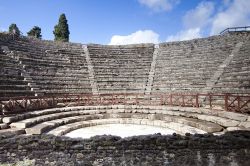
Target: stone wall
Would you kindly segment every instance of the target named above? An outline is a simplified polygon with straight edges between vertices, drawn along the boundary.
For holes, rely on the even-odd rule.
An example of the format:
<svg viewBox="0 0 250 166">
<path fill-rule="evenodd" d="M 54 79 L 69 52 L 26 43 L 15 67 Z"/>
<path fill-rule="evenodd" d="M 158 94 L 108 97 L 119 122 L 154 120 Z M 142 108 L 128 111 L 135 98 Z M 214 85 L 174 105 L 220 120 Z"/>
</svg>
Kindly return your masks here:
<svg viewBox="0 0 250 166">
<path fill-rule="evenodd" d="M 227 133 L 221 136 L 214 136 L 209 134 L 201 135 L 190 135 L 182 136 L 175 134 L 167 136 L 155 135 L 132 137 L 121 139 L 120 137 L 110 136 L 98 136 L 83 140 L 81 139 L 73 139 L 65 137 L 56 137 L 48 135 L 22 136 L 0 135 L 0 164 L 15 163 L 26 160 L 35 162 L 35 165 L 66 165 L 105 166 L 134 165 L 138 166 L 143 165 L 155 166 L 170 165 L 178 166 L 183 165 L 202 166 L 206 165 L 213 166 L 213 165 L 220 166 L 248 166 L 250 162 L 250 132 L 241 131 Z"/>
</svg>

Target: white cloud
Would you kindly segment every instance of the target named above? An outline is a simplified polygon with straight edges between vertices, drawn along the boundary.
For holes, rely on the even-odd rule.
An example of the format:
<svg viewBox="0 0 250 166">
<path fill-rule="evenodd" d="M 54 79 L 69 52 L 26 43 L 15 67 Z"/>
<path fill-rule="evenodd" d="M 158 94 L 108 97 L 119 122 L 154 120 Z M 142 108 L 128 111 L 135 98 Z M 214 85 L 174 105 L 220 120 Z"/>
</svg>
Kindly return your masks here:
<svg viewBox="0 0 250 166">
<path fill-rule="evenodd" d="M 159 43 L 159 34 L 151 30 L 138 30 L 140 31 L 136 31 L 136 32 L 129 35 L 125 36 L 116 35 L 112 36 L 111 40 L 109 44 L 112 45 L 117 45 L 130 44 L 147 43 Z"/>
<path fill-rule="evenodd" d="M 177 41 L 190 40 L 195 38 L 199 38 L 201 37 L 200 28 L 196 28 L 192 29 L 193 28 L 182 31 L 178 32 L 176 35 L 172 35 L 168 37 L 166 41 L 168 42 L 173 41 Z"/>
<path fill-rule="evenodd" d="M 141 4 L 146 6 L 156 12 L 165 11 L 170 11 L 173 7 L 175 5 L 179 3 L 179 0 L 138 0 Z"/>
<path fill-rule="evenodd" d="M 206 1 L 199 3 L 197 7 L 196 5 L 196 8 L 191 10 L 187 12 L 183 18 L 183 22 L 185 27 L 188 28 L 201 28 L 207 25 L 211 22 L 211 17 L 214 12 L 214 3 L 212 2 L 204 2 Z"/>
<path fill-rule="evenodd" d="M 210 2 L 202 1 L 204 2 L 199 3 L 195 8 L 188 11 L 186 13 L 183 17 L 182 21 L 185 28 L 174 35 L 168 36 L 166 41 L 168 42 L 171 41 L 177 41 L 190 40 L 196 38 L 201 38 L 202 36 L 202 29 L 210 23 L 212 22 L 211 17 L 214 12 L 214 3 Z"/>
<path fill-rule="evenodd" d="M 241 26 L 250 25 L 250 0 L 225 0 L 222 2 L 223 6 L 218 8 L 215 14 L 215 6 L 213 2 L 209 1 L 203 1 L 200 3 L 193 9 L 187 12 L 186 13 L 183 18 L 183 24 L 185 28 L 176 34 L 168 37 L 167 41 L 187 40 L 195 38 L 200 38 L 206 33 L 213 35 L 217 34 L 221 31 L 228 27 Z"/>
<path fill-rule="evenodd" d="M 250 1 L 248 0 L 234 0 L 233 2 L 229 4 L 227 8 L 225 10 L 218 13 L 216 15 L 214 18 L 213 23 L 212 21 L 211 35 L 217 34 L 221 31 L 228 27 L 241 26 L 249 25 L 250 23 Z"/>
</svg>

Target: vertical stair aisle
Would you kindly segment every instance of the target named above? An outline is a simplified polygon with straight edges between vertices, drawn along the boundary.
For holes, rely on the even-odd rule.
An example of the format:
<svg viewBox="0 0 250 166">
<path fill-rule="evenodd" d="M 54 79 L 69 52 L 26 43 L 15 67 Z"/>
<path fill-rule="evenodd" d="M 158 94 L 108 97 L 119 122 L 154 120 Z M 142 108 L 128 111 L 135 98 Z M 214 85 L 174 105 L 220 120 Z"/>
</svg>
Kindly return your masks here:
<svg viewBox="0 0 250 166">
<path fill-rule="evenodd" d="M 157 43 L 154 47 L 153 59 L 151 65 L 150 71 L 148 77 L 148 79 L 145 92 L 146 95 L 150 95 L 152 90 L 153 83 L 155 72 L 156 60 L 159 53 L 159 46 Z"/>
<path fill-rule="evenodd" d="M 93 67 L 90 56 L 89 57 L 89 53 L 87 45 L 82 45 L 82 47 L 84 51 L 86 57 L 86 61 L 88 66 L 89 78 L 92 89 L 93 96 L 94 95 L 98 95 L 99 93 L 97 86 L 97 84 L 95 80 L 95 77 Z"/>
<path fill-rule="evenodd" d="M 232 52 L 222 63 L 218 68 L 218 69 L 211 78 L 207 81 L 206 82 L 206 86 L 202 91 L 202 93 L 210 93 L 216 83 L 217 83 L 221 76 L 224 71 L 225 68 L 229 65 L 233 58 L 238 52 L 243 44 L 243 42 L 238 42 L 240 43 L 237 43 L 233 50 L 232 51 Z"/>
</svg>

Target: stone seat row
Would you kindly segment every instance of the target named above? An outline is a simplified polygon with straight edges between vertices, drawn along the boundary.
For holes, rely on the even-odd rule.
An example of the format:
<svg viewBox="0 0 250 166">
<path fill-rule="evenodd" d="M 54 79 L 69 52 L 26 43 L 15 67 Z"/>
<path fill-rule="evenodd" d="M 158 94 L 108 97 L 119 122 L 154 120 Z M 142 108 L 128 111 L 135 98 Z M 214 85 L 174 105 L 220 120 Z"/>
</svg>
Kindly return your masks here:
<svg viewBox="0 0 250 166">
<path fill-rule="evenodd" d="M 211 56 L 215 56 L 215 55 L 210 53 L 214 53 L 213 52 L 218 55 L 218 54 L 223 52 L 224 53 L 228 53 L 233 50 L 234 45 L 228 47 L 225 45 L 222 46 L 214 48 L 202 47 L 198 47 L 190 48 L 192 47 L 182 48 L 178 47 L 174 48 L 172 47 L 164 48 L 160 48 L 161 53 L 164 54 L 169 54 L 169 53 L 173 54 L 177 56 L 184 56 L 184 57 L 188 55 L 189 56 L 193 57 L 194 55 L 197 56 L 202 55 L 202 52 L 206 54 L 211 54 Z"/>
<path fill-rule="evenodd" d="M 107 74 L 109 75 L 106 75 L 102 73 L 97 75 L 96 74 L 95 80 L 96 78 L 96 82 L 109 82 L 120 81 L 131 82 L 131 81 L 136 83 L 137 82 L 141 82 L 142 80 L 146 80 L 147 82 L 148 75 L 144 74 L 140 75 L 142 76 L 137 75 L 121 74 L 119 73 L 110 75 L 110 73 Z"/>
<path fill-rule="evenodd" d="M 65 82 L 70 82 L 74 83 L 73 82 L 77 83 L 77 82 L 81 83 L 79 82 L 84 82 L 89 81 L 89 78 L 88 77 L 83 75 L 81 76 L 75 75 L 73 76 L 69 74 L 67 76 L 66 74 L 64 78 L 63 75 L 47 75 L 32 77 L 26 77 L 25 80 L 30 83 L 36 82 L 47 83 L 51 82 L 52 83 L 61 81 L 63 82 L 67 81 Z"/>
<path fill-rule="evenodd" d="M 139 77 L 146 78 L 148 74 L 148 72 L 132 72 L 120 71 L 119 73 L 117 72 L 112 72 L 108 73 L 96 72 L 99 74 L 95 75 L 95 78 L 100 79 L 98 78 L 112 77 L 116 78 L 117 77 L 134 77 L 138 78 Z"/>
<path fill-rule="evenodd" d="M 140 61 L 135 62 L 137 61 L 122 61 L 112 62 L 108 62 L 102 61 L 104 62 L 95 61 L 91 61 L 94 63 L 91 63 L 95 66 L 102 66 L 106 67 L 107 65 L 110 66 L 131 66 L 131 67 L 136 65 L 145 66 L 150 66 L 151 64 L 151 62 L 150 61 L 144 62 L 146 61 L 138 60 Z"/>
<path fill-rule="evenodd" d="M 56 63 L 44 62 L 46 63 L 38 62 L 34 62 L 36 61 L 32 62 L 31 61 L 29 62 L 23 62 L 22 60 L 22 64 L 26 66 L 29 66 L 31 68 L 34 66 L 41 67 L 45 67 L 43 68 L 47 67 L 50 68 L 48 67 L 54 68 L 52 67 L 57 68 L 77 68 L 77 66 L 77 65 L 85 66 L 87 65 L 83 63 L 75 64 L 73 65 L 73 63 Z M 74 65 L 75 65 L 76 65 L 75 67 Z"/>
<path fill-rule="evenodd" d="M 94 56 L 95 55 L 102 55 L 106 56 L 111 55 L 111 56 L 115 55 L 120 56 L 129 56 L 133 55 L 142 56 L 147 56 L 150 54 L 148 53 L 153 53 L 153 49 L 143 48 L 140 50 L 136 49 L 132 49 L 128 50 L 130 49 L 118 50 L 111 50 L 108 48 L 99 49 L 97 50 L 90 47 L 88 47 L 89 50 L 92 56 L 92 52 Z"/>
<path fill-rule="evenodd" d="M 152 93 L 152 94 L 167 93 L 182 93 L 180 94 L 193 93 L 193 94 L 200 93 L 202 89 L 203 88 L 197 87 L 198 88 L 194 87 L 170 87 L 158 88 L 154 88 L 153 86 Z"/>
<path fill-rule="evenodd" d="M 148 72 L 133 72 L 129 73 L 128 71 L 125 73 L 118 72 L 112 71 L 106 72 L 108 71 L 103 71 L 101 72 L 96 72 L 95 74 L 95 78 L 98 80 L 102 79 L 106 79 L 109 80 L 113 78 L 114 79 L 126 78 L 137 79 L 137 78 L 139 79 L 143 79 L 148 77 Z M 141 75 L 136 74 L 138 73 L 141 73 Z"/>
<path fill-rule="evenodd" d="M 131 77 L 127 78 L 124 78 L 124 77 L 117 79 L 119 78 L 115 78 L 111 77 L 112 78 L 102 78 L 95 81 L 98 83 L 103 83 L 107 82 L 108 83 L 123 82 L 128 82 L 141 83 L 145 81 L 145 79 L 136 79 Z"/>
<path fill-rule="evenodd" d="M 121 90 L 125 90 L 123 89 L 128 90 L 126 89 L 130 90 L 134 89 L 135 90 L 140 90 L 145 88 L 146 86 L 143 84 L 139 84 L 132 86 L 130 85 L 132 84 L 124 84 L 124 83 L 122 84 L 117 82 L 116 84 L 108 84 L 102 85 L 98 84 L 98 88 L 99 90 L 102 89 L 110 89 L 114 90 L 115 89 L 119 90 L 120 87 Z"/>
<path fill-rule="evenodd" d="M 76 92 L 74 91 L 84 91 L 91 92 L 91 90 L 92 90 L 90 86 L 83 86 L 85 87 L 81 86 L 72 85 L 70 86 L 57 86 L 53 85 L 55 86 L 51 86 L 39 87 L 38 91 L 37 89 L 36 91 L 42 92 L 41 91 L 45 92 L 52 91 L 64 91 L 68 93 L 68 92 L 72 91 Z"/>
<path fill-rule="evenodd" d="M 181 58 L 175 59 L 167 59 L 158 57 L 160 58 L 157 61 L 157 63 L 160 65 L 164 65 L 162 64 L 166 63 L 170 65 L 169 67 L 174 67 L 176 65 L 186 65 L 188 67 L 187 65 L 193 65 L 198 66 L 203 64 L 209 66 L 213 66 L 217 64 L 222 62 L 225 59 L 223 58 L 215 60 L 217 59 L 204 59 L 204 58 L 201 60 L 198 59 L 194 60 L 189 58 L 185 59 L 183 58 L 179 59 Z"/>
<path fill-rule="evenodd" d="M 91 55 L 90 53 L 90 58 L 91 58 L 93 62 L 104 62 L 105 64 L 105 61 L 110 62 L 127 61 L 137 61 L 148 62 L 152 60 L 152 56 L 150 57 L 151 56 L 146 57 L 138 56 L 137 58 L 137 55 L 131 55 L 131 57 L 124 56 L 118 57 L 115 55 L 111 56 L 107 56 L 99 55 L 101 56 Z"/>
<path fill-rule="evenodd" d="M 165 78 L 174 77 L 178 78 L 179 77 L 186 77 L 186 78 L 190 76 L 190 77 L 193 76 L 206 76 L 210 77 L 212 73 L 212 71 L 207 71 L 204 69 L 200 69 L 200 70 L 196 72 L 195 69 L 183 70 L 170 70 L 172 69 L 168 70 L 158 70 L 158 68 L 156 68 L 155 74 L 156 76 Z"/>
<path fill-rule="evenodd" d="M 172 88 L 183 88 L 181 87 L 186 88 L 195 88 L 193 89 L 198 88 L 204 88 L 205 86 L 206 85 L 198 84 L 165 84 L 155 85 L 154 83 L 154 88 L 157 89 L 162 90 L 169 87 Z"/>
<path fill-rule="evenodd" d="M 52 73 L 59 72 L 63 73 L 72 72 L 72 73 L 76 72 L 76 74 L 79 73 L 86 73 L 88 70 L 89 69 L 85 66 L 74 66 L 70 67 L 60 66 L 54 67 L 56 66 L 43 67 L 42 65 L 41 67 L 37 66 L 30 66 L 24 65 L 25 70 L 29 70 L 30 74 L 34 74 L 33 73 L 38 71 L 39 72 L 48 72 L 46 73 L 50 72 Z"/>
<path fill-rule="evenodd" d="M 229 93 L 236 94 L 241 94 L 239 95 L 244 94 L 249 94 L 250 92 L 249 88 L 244 87 L 240 88 L 236 87 L 227 87 L 229 88 L 225 87 L 216 87 L 212 89 L 212 93 L 220 93 L 225 94 Z"/>
<path fill-rule="evenodd" d="M 102 50 L 99 52 L 94 51 L 90 49 L 89 50 L 91 59 L 92 58 L 99 58 L 104 57 L 108 59 L 110 58 L 114 58 L 129 59 L 138 59 L 136 58 L 150 59 L 151 56 L 150 55 L 154 52 L 141 53 L 137 53 L 129 52 L 123 53 L 119 52 L 113 53 L 108 53 L 104 51 L 106 50 Z"/>
<path fill-rule="evenodd" d="M 179 67 L 177 66 L 182 66 L 188 69 L 189 68 L 191 68 L 191 66 L 195 66 L 199 67 L 204 65 L 208 67 L 213 67 L 217 66 L 217 65 L 222 63 L 223 60 L 217 61 L 219 62 L 214 61 L 214 63 L 210 61 L 211 62 L 205 61 L 195 61 L 185 62 L 185 60 L 184 59 L 180 60 L 175 61 L 177 62 L 170 60 L 171 61 L 167 60 L 163 60 L 159 59 L 161 60 L 157 60 L 157 66 L 163 68 L 172 68 L 174 69 Z M 168 64 L 168 66 L 164 66 L 164 64 Z"/>
<path fill-rule="evenodd" d="M 12 79 L 14 78 L 10 79 L 4 79 L 4 77 L 2 81 L 1 79 L 0 86 L 3 88 L 5 85 L 7 89 L 8 85 L 9 87 L 13 87 L 14 86 L 18 88 L 18 87 L 21 88 L 28 85 L 27 81 L 25 81 L 22 79 Z"/>
<path fill-rule="evenodd" d="M 237 80 L 242 81 L 246 81 L 250 80 L 250 75 L 246 75 L 248 74 L 244 75 L 235 75 L 229 76 L 231 75 L 226 76 L 224 75 L 219 79 L 223 79 L 223 81 Z"/>
<path fill-rule="evenodd" d="M 200 54 L 201 52 L 208 53 L 215 52 L 217 54 L 221 52 L 228 52 L 233 49 L 233 48 L 237 42 L 230 46 L 229 47 L 226 43 L 223 45 L 218 46 L 214 47 L 204 46 L 199 46 L 191 47 L 193 46 L 185 47 L 171 47 L 173 46 L 162 48 L 164 47 L 160 47 L 162 53 L 174 53 L 176 55 L 180 55 L 180 53 L 183 54 L 183 53 L 187 55 L 188 54 L 191 52 L 195 54 Z M 215 55 L 210 55 L 213 56 Z"/>
<path fill-rule="evenodd" d="M 203 52 L 203 53 L 198 54 L 194 54 L 191 52 L 190 54 L 184 53 L 179 54 L 173 53 L 163 53 L 159 52 L 161 53 L 159 57 L 159 59 L 166 60 L 178 61 L 181 57 L 182 58 L 186 61 L 189 62 L 191 60 L 195 62 L 204 61 L 208 61 L 214 59 L 216 60 L 214 61 L 220 61 L 223 57 L 227 57 L 225 56 L 231 53 L 220 53 L 222 54 L 211 53 L 207 54 Z M 214 54 L 216 55 L 211 55 L 209 54 Z"/>
<path fill-rule="evenodd" d="M 250 61 L 248 62 L 244 62 L 240 63 L 240 61 L 237 65 L 233 64 L 229 64 L 229 66 L 225 68 L 224 72 L 226 73 L 235 72 L 245 72 L 249 71 L 249 65 L 248 65 L 250 62 Z"/>
<path fill-rule="evenodd" d="M 67 76 L 52 76 L 54 75 L 48 76 L 45 75 L 41 76 L 32 76 L 32 79 L 29 79 L 29 82 L 32 83 L 33 81 L 37 81 L 39 85 L 39 81 L 42 85 L 44 83 L 46 84 L 50 82 L 53 83 L 65 82 L 66 83 L 84 83 L 89 82 L 89 78 L 87 77 L 83 77 Z"/>
<path fill-rule="evenodd" d="M 221 80 L 223 80 L 227 78 L 238 78 L 236 79 L 247 78 L 248 77 L 250 72 L 248 71 L 241 71 L 239 72 L 224 72 L 222 76 L 221 75 Z"/>
<path fill-rule="evenodd" d="M 138 73 L 146 74 L 148 73 L 150 69 L 146 68 L 122 68 L 124 67 L 120 68 L 95 68 L 94 66 L 94 69 L 95 73 L 103 75 L 101 74 L 104 73 L 102 74 L 106 73 L 109 74 L 115 73 L 117 74 L 122 73 L 124 72 L 133 74 Z"/>
<path fill-rule="evenodd" d="M 148 106 L 132 106 L 115 105 L 111 106 L 85 106 L 62 108 L 57 108 L 38 111 L 30 112 L 23 114 L 7 117 L 5 117 L 1 120 L 6 124 L 7 124 L 13 128 L 20 129 L 25 129 L 26 133 L 31 134 L 40 134 L 49 131 L 50 134 L 54 132 L 58 132 L 62 129 L 67 129 L 67 125 L 72 124 L 74 128 L 73 123 L 84 123 L 85 121 L 97 119 L 99 120 L 103 119 L 110 120 L 117 118 L 120 120 L 123 120 L 129 123 L 132 123 L 132 121 L 137 121 L 137 124 L 145 124 L 150 125 L 162 123 L 158 121 L 161 121 L 171 123 L 172 121 L 175 125 L 172 126 L 178 127 L 180 123 L 181 124 L 187 126 L 203 130 L 203 131 L 211 133 L 215 133 L 223 130 L 248 129 L 250 124 L 249 117 L 246 115 L 236 113 L 232 113 L 223 111 L 218 111 L 203 109 L 172 107 L 157 107 L 159 108 Z"/>
<path fill-rule="evenodd" d="M 234 57 L 236 58 L 232 60 L 230 64 L 230 67 L 232 64 L 232 68 L 233 67 L 237 66 L 236 67 L 240 64 L 243 63 L 245 65 L 249 64 L 250 60 L 250 58 L 248 57 L 242 57 L 235 55 L 238 57 Z"/>
<path fill-rule="evenodd" d="M 18 80 L 22 80 L 25 78 L 23 76 L 19 75 L 12 75 L 4 74 L 0 74 L 1 81 L 2 80 L 13 80 L 13 81 Z"/>
<path fill-rule="evenodd" d="M 60 89 L 54 90 L 56 89 L 48 90 L 50 89 L 40 90 L 36 90 L 36 93 L 42 93 L 44 95 L 50 95 L 48 96 L 53 95 L 51 96 L 57 95 L 72 94 L 72 95 L 79 94 L 90 94 L 92 93 L 92 89 L 88 88 L 90 89 L 85 88 L 87 89 Z"/>
<path fill-rule="evenodd" d="M 115 68 L 113 69 L 117 68 L 121 68 L 120 67 L 127 69 L 138 69 L 136 68 L 143 69 L 147 68 L 151 65 L 147 64 L 142 64 L 132 63 L 128 64 L 124 63 L 114 63 L 106 65 L 97 63 L 94 62 L 93 64 L 94 68 L 100 69 L 104 69 L 108 68 L 106 69 L 112 68 L 110 69 Z"/>
<path fill-rule="evenodd" d="M 144 93 L 145 90 L 141 88 L 140 89 L 132 88 L 115 89 L 102 88 L 98 88 L 99 92 L 99 94 L 112 94 L 117 93 L 121 94 L 132 93 L 140 93 L 138 94 Z"/>
<path fill-rule="evenodd" d="M 30 86 L 29 88 L 26 83 L 26 86 L 25 84 L 19 85 L 11 85 L 8 84 L 4 85 L 0 85 L 0 90 L 14 90 L 12 89 L 17 90 L 30 90 Z"/>
<path fill-rule="evenodd" d="M 10 57 L 8 56 L 10 55 L 1 54 L 0 52 L 0 62 L 3 63 L 18 63 L 16 60 Z"/>
<path fill-rule="evenodd" d="M 138 48 L 134 48 L 128 49 L 130 48 L 116 49 L 111 49 L 107 47 L 101 48 L 96 48 L 95 46 L 95 48 L 88 46 L 88 48 L 91 52 L 101 54 L 107 55 L 108 54 L 113 55 L 111 54 L 115 55 L 119 55 L 117 56 L 125 54 L 127 55 L 138 54 L 143 54 L 147 55 L 149 53 L 147 52 L 152 52 L 155 50 L 151 47 L 152 48 L 148 47 Z"/>
<path fill-rule="evenodd" d="M 33 63 L 41 65 L 53 64 L 65 66 L 64 65 L 72 64 L 74 63 L 76 65 L 82 65 L 86 63 L 86 60 L 84 59 L 77 59 L 76 61 L 72 61 L 72 59 L 59 59 L 61 60 L 53 59 L 48 59 L 42 58 L 44 59 L 27 58 L 20 58 L 20 61 L 24 64 L 35 64 Z"/>
<path fill-rule="evenodd" d="M 10 97 L 25 96 L 34 96 L 35 93 L 33 91 L 27 90 L 0 90 L 0 97 Z"/>
<path fill-rule="evenodd" d="M 146 88 L 141 87 L 137 87 L 125 86 L 119 86 L 111 87 L 105 86 L 101 86 L 99 87 L 98 85 L 98 89 L 100 93 L 105 94 L 105 93 L 109 94 L 112 93 L 110 94 L 115 93 L 144 93 L 145 89 Z"/>
<path fill-rule="evenodd" d="M 55 70 L 50 70 L 52 69 L 48 70 L 43 69 L 37 70 L 32 70 L 28 69 L 24 71 L 27 73 L 28 71 L 29 76 L 32 76 L 32 78 L 37 77 L 35 76 L 40 77 L 44 77 L 42 76 L 47 77 L 45 76 L 50 77 L 50 76 L 53 77 L 59 77 L 63 76 L 68 77 L 77 77 L 82 78 L 80 77 L 85 77 L 88 73 L 87 69 L 81 69 L 83 70 L 78 69 L 70 70 L 61 69 Z M 29 74 L 30 73 L 32 74 Z"/>
<path fill-rule="evenodd" d="M 218 67 L 222 62 L 223 61 L 211 63 L 210 62 L 208 63 L 200 61 L 196 63 L 196 62 L 185 63 L 181 62 L 179 61 L 181 60 L 177 60 L 180 62 L 166 61 L 162 61 L 161 59 L 161 62 L 157 61 L 157 63 L 156 68 L 160 70 L 163 69 L 169 70 L 171 69 L 172 71 L 177 70 L 182 70 L 186 69 L 184 70 L 196 69 L 200 69 L 200 68 L 202 69 L 211 68 L 213 69 L 218 68 Z M 166 65 L 167 63 L 167 67 Z"/>
<path fill-rule="evenodd" d="M 94 69 L 95 73 L 100 74 L 105 73 L 110 74 L 115 73 L 119 74 L 117 73 L 121 73 L 125 72 L 133 74 L 134 73 L 140 73 L 145 74 L 143 73 L 148 73 L 150 69 L 148 68 L 150 67 L 146 68 L 136 67 L 132 68 L 122 67 L 122 65 L 119 69 L 118 67 L 116 68 L 95 68 L 94 66 Z"/>
<path fill-rule="evenodd" d="M 116 91 L 120 91 L 118 90 L 122 91 L 127 90 L 133 92 L 133 89 L 137 94 L 139 90 L 140 91 L 142 91 L 143 92 L 145 88 L 146 87 L 142 85 L 140 86 L 132 86 L 128 84 L 129 85 L 120 85 L 118 82 L 117 85 L 114 86 L 106 84 L 107 85 L 98 85 L 98 90 L 100 91 L 104 90 L 106 91 L 110 90 L 111 92 Z"/>
<path fill-rule="evenodd" d="M 123 54 L 128 55 L 136 54 L 147 55 L 149 51 L 150 52 L 152 52 L 155 50 L 152 48 L 146 47 L 138 49 L 139 48 L 129 49 L 126 48 L 122 49 L 111 49 L 107 47 L 105 48 L 97 48 L 99 49 L 93 48 L 88 46 L 88 48 L 91 52 L 92 53 L 102 54 L 107 55 L 125 55 Z"/>
<path fill-rule="evenodd" d="M 188 77 L 183 76 L 175 77 L 176 76 L 165 77 L 161 79 L 161 76 L 159 76 L 155 77 L 154 82 L 153 84 L 155 85 L 159 85 L 160 83 L 160 85 L 164 83 L 165 84 L 173 84 L 175 83 L 170 81 L 172 80 L 179 83 L 196 84 L 202 84 L 202 86 L 205 82 L 206 84 L 206 78 L 209 78 L 207 77 L 196 75 Z"/>
<path fill-rule="evenodd" d="M 146 89 L 133 87 L 129 87 L 125 88 L 127 87 L 112 88 L 103 88 L 99 87 L 101 88 L 98 87 L 99 93 L 102 94 L 106 94 L 121 93 L 119 94 L 128 93 L 136 93 L 140 94 L 145 92 L 143 91 Z"/>
</svg>

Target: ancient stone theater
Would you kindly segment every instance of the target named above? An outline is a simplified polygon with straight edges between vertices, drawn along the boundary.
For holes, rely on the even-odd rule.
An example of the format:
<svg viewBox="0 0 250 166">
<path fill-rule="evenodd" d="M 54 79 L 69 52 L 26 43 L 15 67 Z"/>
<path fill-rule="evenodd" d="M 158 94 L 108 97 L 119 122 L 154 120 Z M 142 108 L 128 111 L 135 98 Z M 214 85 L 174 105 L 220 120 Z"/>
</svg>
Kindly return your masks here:
<svg viewBox="0 0 250 166">
<path fill-rule="evenodd" d="M 49 41 L 36 39 L 5 33 L 0 33 L 0 163 L 4 165 L 21 163 L 25 165 L 74 165 L 115 166 L 119 165 L 138 166 L 184 165 L 197 166 L 209 165 L 246 166 L 250 166 L 250 32 L 246 30 L 240 30 L 236 28 L 229 28 L 219 35 L 192 40 L 154 44 L 111 45 L 85 44 Z M 79 130 L 80 134 L 87 135 L 81 130 L 91 128 L 93 132 L 95 127 L 116 125 L 120 133 L 125 132 L 121 126 L 129 125 L 133 128 L 137 126 L 142 126 L 155 127 L 151 133 L 140 135 L 135 134 L 123 137 L 113 134 L 95 134 L 88 138 L 72 138 L 69 133 Z M 168 130 L 170 134 L 159 133 L 156 129 Z"/>
</svg>

